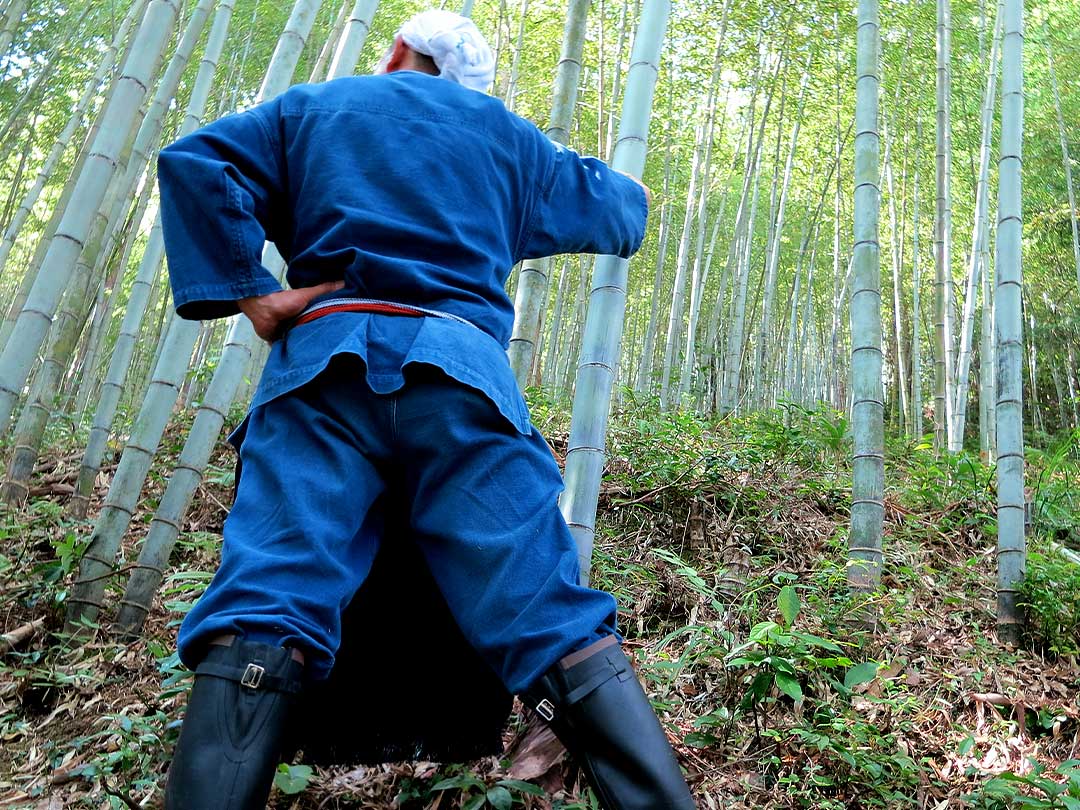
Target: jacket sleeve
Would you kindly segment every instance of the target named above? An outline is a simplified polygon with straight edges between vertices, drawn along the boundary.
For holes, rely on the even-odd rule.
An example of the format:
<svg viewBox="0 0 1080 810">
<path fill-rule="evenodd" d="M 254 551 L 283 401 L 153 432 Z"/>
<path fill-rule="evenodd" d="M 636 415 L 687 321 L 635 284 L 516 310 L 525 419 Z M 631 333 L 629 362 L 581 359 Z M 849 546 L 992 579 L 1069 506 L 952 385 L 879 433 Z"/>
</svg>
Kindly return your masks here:
<svg viewBox="0 0 1080 810">
<path fill-rule="evenodd" d="M 276 134 L 277 106 L 273 101 L 242 113 L 230 115 L 188 135 L 162 150 L 157 161 L 163 233 L 176 314 L 187 319 L 211 319 L 237 314 L 237 299 L 277 292 L 282 286 L 260 262 L 264 241 L 275 240 L 288 216 L 283 150 Z"/>
<path fill-rule="evenodd" d="M 534 258 L 562 253 L 612 254 L 627 258 L 639 249 L 645 234 L 649 205 L 644 190 L 632 179 L 611 169 L 598 158 L 584 157 L 551 141 L 538 132 L 550 153 L 549 170 L 539 189 L 533 208 L 531 222 L 527 228 L 521 258 Z"/>
</svg>

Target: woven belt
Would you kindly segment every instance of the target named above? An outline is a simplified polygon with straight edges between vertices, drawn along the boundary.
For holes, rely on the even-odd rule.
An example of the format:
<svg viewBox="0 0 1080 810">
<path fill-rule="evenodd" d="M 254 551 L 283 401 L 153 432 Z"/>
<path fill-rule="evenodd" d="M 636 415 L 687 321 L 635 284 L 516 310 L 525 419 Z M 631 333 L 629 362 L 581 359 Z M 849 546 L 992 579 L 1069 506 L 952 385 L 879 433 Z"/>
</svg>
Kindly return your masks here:
<svg viewBox="0 0 1080 810">
<path fill-rule="evenodd" d="M 410 305 L 365 298 L 337 298 L 324 300 L 307 308 L 295 320 L 292 325 L 298 326 L 336 312 L 367 312 L 415 317 L 434 317 L 455 321 L 476 328 L 474 324 L 460 317 L 441 311 Z"/>
</svg>

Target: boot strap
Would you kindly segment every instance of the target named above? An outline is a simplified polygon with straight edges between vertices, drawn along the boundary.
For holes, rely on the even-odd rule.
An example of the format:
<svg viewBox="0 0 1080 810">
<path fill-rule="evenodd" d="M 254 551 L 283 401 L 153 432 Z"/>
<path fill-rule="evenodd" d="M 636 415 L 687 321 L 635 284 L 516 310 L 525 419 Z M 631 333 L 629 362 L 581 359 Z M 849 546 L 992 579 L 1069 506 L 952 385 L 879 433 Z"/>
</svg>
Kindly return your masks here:
<svg viewBox="0 0 1080 810">
<path fill-rule="evenodd" d="M 297 679 L 288 678 L 267 674 L 263 666 L 250 662 L 245 669 L 241 671 L 235 666 L 210 662 L 204 662 L 197 667 L 196 672 L 197 676 L 207 675 L 233 681 L 245 687 L 256 690 L 267 690 L 292 694 L 300 693 L 301 685 Z"/>
<path fill-rule="evenodd" d="M 566 705 L 573 705 L 583 699 L 612 678 L 619 677 L 620 681 L 626 680 L 623 673 L 630 673 L 630 668 L 623 660 L 617 664 L 606 658 L 609 667 L 601 669 L 589 677 L 585 681 L 568 692 L 563 702 Z"/>
<path fill-rule="evenodd" d="M 546 721 L 551 722 L 556 714 L 556 703 L 562 707 L 571 706 L 582 700 L 612 678 L 618 677 L 620 681 L 624 681 L 629 677 L 633 677 L 629 665 L 623 660 L 616 663 L 605 659 L 608 666 L 599 669 L 559 699 L 554 700 L 541 694 L 533 694 L 527 702 L 532 704 L 532 708 Z"/>
</svg>

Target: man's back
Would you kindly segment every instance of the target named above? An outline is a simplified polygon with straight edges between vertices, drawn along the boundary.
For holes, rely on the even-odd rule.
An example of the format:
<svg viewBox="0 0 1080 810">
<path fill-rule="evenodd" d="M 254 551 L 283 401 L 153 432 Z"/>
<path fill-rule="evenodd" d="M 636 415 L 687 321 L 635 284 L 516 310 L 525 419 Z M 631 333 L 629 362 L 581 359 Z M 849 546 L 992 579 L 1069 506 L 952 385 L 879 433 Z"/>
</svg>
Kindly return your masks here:
<svg viewBox="0 0 1080 810">
<path fill-rule="evenodd" d="M 401 71 L 294 87 L 276 99 L 240 115 L 227 117 L 163 150 L 160 165 L 164 189 L 223 184 L 232 226 L 215 244 L 229 243 L 238 265 L 257 265 L 258 234 L 249 220 L 257 221 L 288 262 L 290 286 L 303 287 L 344 278 L 346 294 L 435 308 L 470 321 L 506 345 L 512 325 L 513 308 L 502 289 L 511 266 L 519 259 L 562 252 L 632 253 L 641 242 L 647 208 L 643 191 L 596 159 L 582 158 L 551 143 L 530 123 L 507 111 L 498 99 L 419 72 Z M 182 316 L 213 317 L 195 307 L 185 312 L 185 260 L 182 256 L 170 266 Z M 167 229 L 194 221 L 181 198 L 164 205 Z M 215 247 L 207 243 L 192 274 L 202 278 Z M 192 241 L 211 241 L 215 234 L 190 228 Z M 220 156 L 231 162 L 221 176 Z"/>
<path fill-rule="evenodd" d="M 349 293 L 443 309 L 476 321 L 474 306 L 497 302 L 508 270 L 523 252 L 533 203 L 551 168 L 551 154 L 533 126 L 507 112 L 497 99 L 421 73 L 401 71 L 381 76 L 349 78 L 320 85 L 299 86 L 280 98 L 280 138 L 292 218 L 278 238 L 290 263 L 290 281 L 296 286 L 343 276 Z"/>
</svg>

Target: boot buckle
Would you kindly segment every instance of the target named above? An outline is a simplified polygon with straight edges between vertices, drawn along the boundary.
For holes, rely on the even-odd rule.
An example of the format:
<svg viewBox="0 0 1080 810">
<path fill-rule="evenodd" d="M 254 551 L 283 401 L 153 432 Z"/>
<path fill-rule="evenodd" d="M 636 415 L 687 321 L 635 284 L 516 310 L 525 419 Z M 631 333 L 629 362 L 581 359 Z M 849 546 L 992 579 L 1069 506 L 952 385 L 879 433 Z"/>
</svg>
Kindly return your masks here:
<svg viewBox="0 0 1080 810">
<path fill-rule="evenodd" d="M 253 663 L 249 663 L 246 668 L 240 682 L 242 686 L 254 689 L 258 689 L 266 669 L 259 665 Z"/>
<path fill-rule="evenodd" d="M 547 722 L 551 722 L 554 718 L 555 714 L 555 708 L 551 701 L 546 698 L 536 705 L 535 710 L 540 717 Z"/>
</svg>

